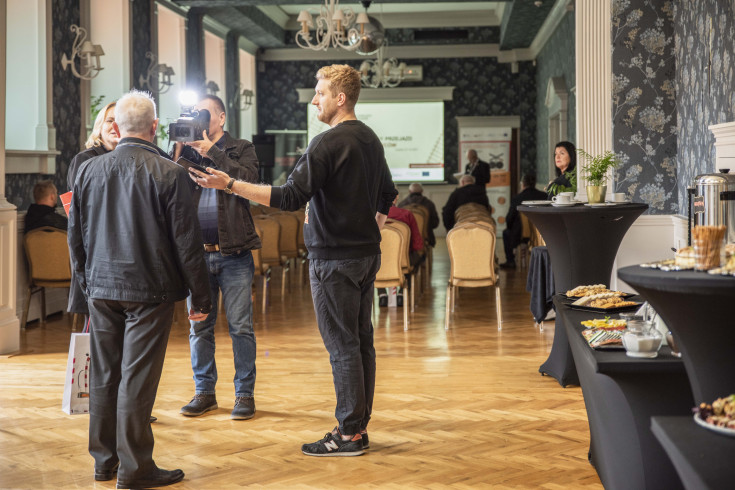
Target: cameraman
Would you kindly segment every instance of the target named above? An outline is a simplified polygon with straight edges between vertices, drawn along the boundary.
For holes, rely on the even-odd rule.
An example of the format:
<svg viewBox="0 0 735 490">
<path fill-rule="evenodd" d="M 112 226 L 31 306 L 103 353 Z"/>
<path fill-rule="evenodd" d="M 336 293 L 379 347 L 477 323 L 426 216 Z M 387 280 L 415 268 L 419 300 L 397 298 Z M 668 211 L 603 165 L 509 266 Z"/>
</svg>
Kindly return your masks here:
<svg viewBox="0 0 735 490">
<path fill-rule="evenodd" d="M 196 187 L 194 198 L 204 242 L 205 258 L 208 268 L 213 304 L 218 305 L 218 296 L 221 289 L 233 349 L 235 369 L 235 401 L 231 419 L 243 420 L 252 418 L 255 412 L 254 398 L 256 343 L 253 329 L 251 288 L 254 271 L 252 250 L 261 247 L 250 212 L 249 201 L 234 195 Z M 236 139 L 222 129 L 226 121 L 225 106 L 221 99 L 213 95 L 204 95 L 195 107 L 197 111 L 208 110 L 211 116 L 208 131 L 203 131 L 201 140 L 177 143 L 174 149 L 174 160 L 181 156 L 207 167 L 213 167 L 245 181 L 256 183 L 258 179 L 258 161 L 252 142 Z M 191 321 L 190 340 L 191 360 L 195 383 L 195 396 L 180 412 L 186 416 L 197 416 L 218 408 L 215 393 L 217 378 L 214 331 L 217 315 L 216 306 L 204 321 Z"/>
</svg>

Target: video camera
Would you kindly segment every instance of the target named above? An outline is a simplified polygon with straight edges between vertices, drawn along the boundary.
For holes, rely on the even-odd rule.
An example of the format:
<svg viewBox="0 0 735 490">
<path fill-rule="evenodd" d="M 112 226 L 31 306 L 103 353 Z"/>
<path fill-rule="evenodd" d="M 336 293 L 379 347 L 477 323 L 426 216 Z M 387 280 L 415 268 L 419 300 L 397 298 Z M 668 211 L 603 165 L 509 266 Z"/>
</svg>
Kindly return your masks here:
<svg viewBox="0 0 735 490">
<path fill-rule="evenodd" d="M 184 113 L 174 122 L 170 123 L 168 129 L 169 141 L 176 142 L 185 142 L 201 140 L 203 139 L 202 135 L 203 131 L 208 131 L 210 122 L 211 114 L 206 108 L 199 111 L 193 110 Z"/>
</svg>

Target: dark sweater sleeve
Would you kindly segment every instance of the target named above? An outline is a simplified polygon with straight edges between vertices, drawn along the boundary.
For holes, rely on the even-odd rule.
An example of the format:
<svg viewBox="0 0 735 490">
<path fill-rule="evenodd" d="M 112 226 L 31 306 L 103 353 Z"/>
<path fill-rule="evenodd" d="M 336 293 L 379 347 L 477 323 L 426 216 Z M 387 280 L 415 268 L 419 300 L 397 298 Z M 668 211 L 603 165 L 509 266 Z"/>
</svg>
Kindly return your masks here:
<svg viewBox="0 0 735 490">
<path fill-rule="evenodd" d="M 398 192 L 395 188 L 390 172 L 387 168 L 387 164 L 383 163 L 386 167 L 384 174 L 384 177 L 381 190 L 381 196 L 376 211 L 387 216 L 394 200 Z"/>
<path fill-rule="evenodd" d="M 271 187 L 271 195 L 270 206 L 290 211 L 297 210 L 322 188 L 329 175 L 328 165 L 319 153 L 314 151 L 307 151 L 299 160 L 291 174 L 284 185 Z"/>
</svg>

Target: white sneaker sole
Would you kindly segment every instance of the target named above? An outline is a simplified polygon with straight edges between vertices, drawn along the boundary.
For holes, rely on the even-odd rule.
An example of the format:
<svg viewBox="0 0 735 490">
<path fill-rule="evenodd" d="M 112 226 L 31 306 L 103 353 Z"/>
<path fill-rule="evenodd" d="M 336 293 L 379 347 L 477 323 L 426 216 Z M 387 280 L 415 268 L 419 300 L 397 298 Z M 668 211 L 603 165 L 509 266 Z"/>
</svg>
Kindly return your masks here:
<svg viewBox="0 0 735 490">
<path fill-rule="evenodd" d="M 334 452 L 321 454 L 309 453 L 302 450 L 302 453 L 309 456 L 324 457 L 348 457 L 359 456 L 365 453 L 363 450 L 358 451 L 344 452 Z"/>
</svg>

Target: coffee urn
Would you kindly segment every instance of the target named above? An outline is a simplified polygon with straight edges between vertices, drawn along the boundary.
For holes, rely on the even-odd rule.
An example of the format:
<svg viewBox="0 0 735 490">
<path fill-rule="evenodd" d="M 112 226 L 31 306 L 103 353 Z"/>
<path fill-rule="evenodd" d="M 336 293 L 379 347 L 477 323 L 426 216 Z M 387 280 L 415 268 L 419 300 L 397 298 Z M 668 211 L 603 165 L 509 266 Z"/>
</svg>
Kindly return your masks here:
<svg viewBox="0 0 735 490">
<path fill-rule="evenodd" d="M 704 225 L 713 226 L 726 225 L 725 239 L 727 243 L 735 243 L 735 174 L 729 174 L 729 169 L 720 169 L 719 173 L 697 175 L 694 180 L 692 191 L 690 212 L 693 216 L 695 226 Z"/>
</svg>

